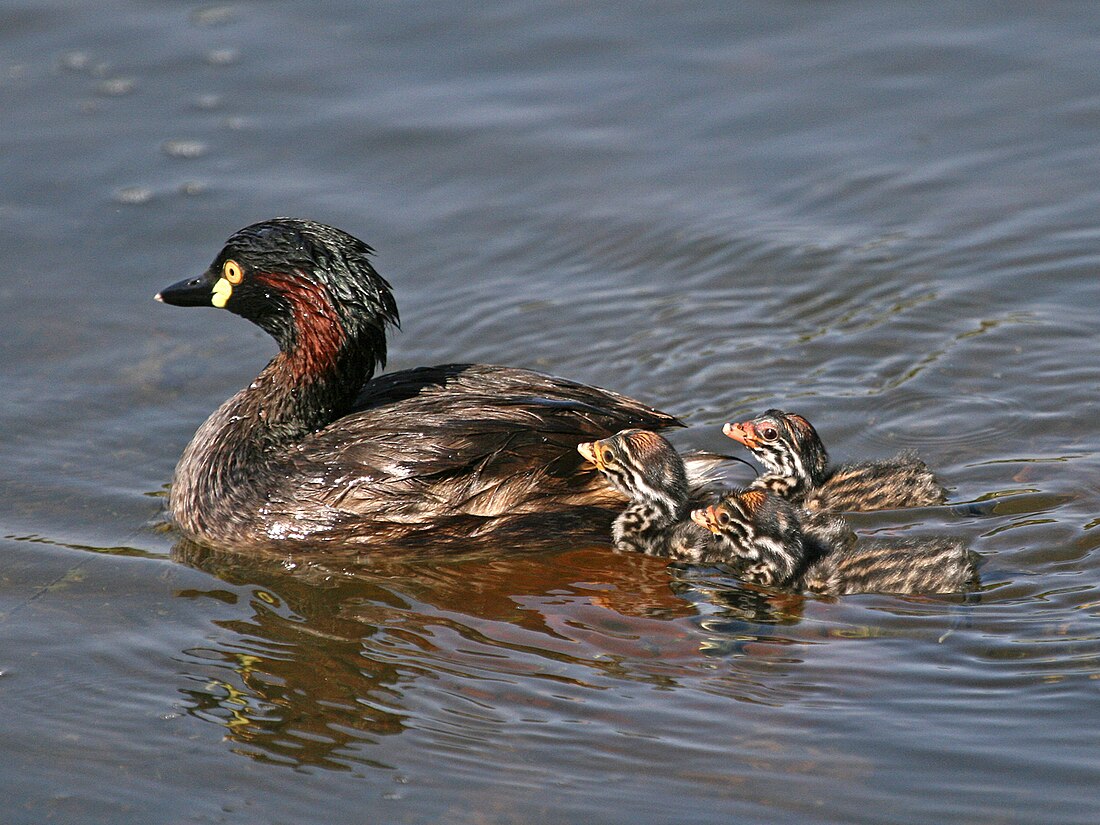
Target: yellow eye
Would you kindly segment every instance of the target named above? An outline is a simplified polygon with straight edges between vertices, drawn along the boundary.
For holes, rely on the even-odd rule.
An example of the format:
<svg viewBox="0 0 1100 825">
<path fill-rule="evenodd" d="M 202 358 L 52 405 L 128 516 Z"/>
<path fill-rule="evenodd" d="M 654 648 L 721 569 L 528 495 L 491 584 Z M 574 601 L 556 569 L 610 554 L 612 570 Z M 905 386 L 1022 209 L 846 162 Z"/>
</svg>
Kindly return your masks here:
<svg viewBox="0 0 1100 825">
<path fill-rule="evenodd" d="M 230 284 L 237 285 L 243 280 L 243 272 L 241 267 L 235 260 L 227 260 L 223 265 L 222 275 Z"/>
</svg>

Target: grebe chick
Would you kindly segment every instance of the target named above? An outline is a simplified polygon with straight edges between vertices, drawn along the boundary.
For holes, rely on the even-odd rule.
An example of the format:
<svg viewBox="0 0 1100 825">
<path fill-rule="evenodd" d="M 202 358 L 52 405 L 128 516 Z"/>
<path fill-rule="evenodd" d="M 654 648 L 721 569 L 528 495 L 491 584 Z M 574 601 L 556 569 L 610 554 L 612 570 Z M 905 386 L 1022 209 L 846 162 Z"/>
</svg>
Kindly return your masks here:
<svg viewBox="0 0 1100 825">
<path fill-rule="evenodd" d="M 741 577 L 762 585 L 834 596 L 854 593 L 873 592 L 903 594 L 963 592 L 977 586 L 977 556 L 957 541 L 948 539 L 855 542 L 844 539 L 829 546 L 829 536 L 842 536 L 842 532 L 807 535 L 796 508 L 788 501 L 764 489 L 750 489 L 728 493 L 719 503 L 693 513 L 693 518 L 721 539 L 730 552 L 745 560 Z"/>
<path fill-rule="evenodd" d="M 581 455 L 594 466 L 613 488 L 629 498 L 629 503 L 612 523 L 612 538 L 616 549 L 637 551 L 645 554 L 692 562 L 708 562 L 708 549 L 714 542 L 710 533 L 693 522 L 689 517 L 692 505 L 699 506 L 706 501 L 693 500 L 683 459 L 671 444 L 658 433 L 634 428 L 621 431 L 610 437 L 593 442 L 579 444 L 577 448 Z"/>
<path fill-rule="evenodd" d="M 855 543 L 855 534 L 842 518 L 824 513 L 812 514 L 802 511 L 789 501 L 766 490 L 749 488 L 727 492 L 718 503 L 692 512 L 692 519 L 714 535 L 723 561 L 735 567 L 740 578 L 770 587 L 801 589 L 802 577 L 810 565 L 831 554 L 851 548 Z"/>
<path fill-rule="evenodd" d="M 803 416 L 772 409 L 747 422 L 724 424 L 724 434 L 748 447 L 767 471 L 749 486 L 768 490 L 791 500 L 809 510 L 837 511 L 867 511 L 943 504 L 947 498 L 946 491 L 925 463 L 911 450 L 887 460 L 831 465 L 824 445 L 813 426 Z"/>
<path fill-rule="evenodd" d="M 980 557 L 956 539 L 930 538 L 931 539 L 862 540 L 849 550 L 827 555 L 808 568 L 801 583 L 803 589 L 826 595 L 836 595 L 870 592 L 897 594 L 940 594 L 968 592 L 980 586 L 978 567 Z"/>
<path fill-rule="evenodd" d="M 217 409 L 197 431 L 176 468 L 169 501 L 169 513 L 185 537 L 205 544 L 283 551 L 395 541 L 414 533 L 422 536 L 441 521 L 475 521 L 482 532 L 526 518 L 593 508 L 609 522 L 623 503 L 592 468 L 584 468 L 575 446 L 633 426 L 653 430 L 682 425 L 677 419 L 619 394 L 521 369 L 458 363 L 372 376 L 386 362 L 386 329 L 400 322 L 389 284 L 372 268 L 370 247 L 343 231 L 310 221 L 277 217 L 235 232 L 203 275 L 171 285 L 155 297 L 166 304 L 223 308 L 256 324 L 275 338 L 280 351 L 256 379 Z"/>
</svg>

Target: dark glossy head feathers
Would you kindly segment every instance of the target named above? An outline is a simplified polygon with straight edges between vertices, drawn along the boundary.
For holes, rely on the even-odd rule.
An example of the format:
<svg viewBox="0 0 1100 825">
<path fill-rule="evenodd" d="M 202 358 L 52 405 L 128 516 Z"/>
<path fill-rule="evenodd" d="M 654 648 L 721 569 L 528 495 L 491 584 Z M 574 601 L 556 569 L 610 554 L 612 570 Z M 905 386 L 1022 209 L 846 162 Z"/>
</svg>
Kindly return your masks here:
<svg viewBox="0 0 1100 825">
<path fill-rule="evenodd" d="M 257 324 L 275 338 L 284 352 L 323 360 L 349 348 L 373 363 L 386 363 L 386 326 L 399 324 L 398 311 L 388 282 L 375 271 L 369 259 L 373 251 L 367 244 L 338 229 L 311 221 L 278 218 L 247 226 L 231 236 L 204 275 L 172 285 L 158 294 L 157 299 L 173 305 L 223 307 Z"/>
</svg>

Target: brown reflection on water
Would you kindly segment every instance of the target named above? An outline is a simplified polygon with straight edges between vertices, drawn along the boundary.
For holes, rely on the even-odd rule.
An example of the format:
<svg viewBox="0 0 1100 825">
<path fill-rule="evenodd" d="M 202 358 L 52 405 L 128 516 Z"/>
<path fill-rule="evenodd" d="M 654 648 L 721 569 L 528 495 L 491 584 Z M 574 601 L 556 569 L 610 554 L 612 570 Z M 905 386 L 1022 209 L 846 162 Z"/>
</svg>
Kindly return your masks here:
<svg viewBox="0 0 1100 825">
<path fill-rule="evenodd" d="M 373 741 L 404 729 L 404 716 L 392 690 L 400 677 L 395 665 L 361 655 L 364 639 L 378 631 L 348 612 L 346 605 L 381 603 L 394 597 L 368 581 L 326 588 L 292 578 L 224 572 L 226 582 L 251 586 L 247 617 L 213 622 L 234 635 L 234 644 L 190 647 L 184 655 L 214 664 L 213 676 L 195 677 L 199 685 L 184 689 L 190 713 L 225 726 L 227 739 L 245 747 L 237 752 L 263 760 L 286 764 L 344 768 L 338 756 L 352 741 Z M 223 591 L 181 591 L 178 596 L 224 598 Z"/>
<path fill-rule="evenodd" d="M 798 621 L 803 599 L 735 586 L 641 555 L 621 555 L 598 545 L 550 552 L 505 555 L 493 550 L 456 558 L 387 561 L 356 569 L 346 565 L 337 570 L 319 561 L 247 558 L 182 542 L 173 550 L 174 559 L 205 571 L 238 589 L 180 590 L 179 598 L 214 598 L 241 608 L 236 618 L 213 621 L 231 638 L 183 650 L 194 684 L 184 689 L 188 713 L 221 725 L 239 754 L 274 763 L 346 770 L 353 764 L 390 767 L 361 757 L 358 743 L 373 743 L 410 727 L 409 686 L 425 680 L 445 683 L 448 695 L 486 707 L 530 706 L 546 681 L 585 690 L 623 679 L 670 687 L 708 672 L 707 658 L 714 653 L 788 659 L 791 642 L 766 628 Z M 745 695 L 765 693 L 759 685 L 745 684 Z M 247 605 L 239 605 L 241 587 L 247 589 Z"/>
</svg>

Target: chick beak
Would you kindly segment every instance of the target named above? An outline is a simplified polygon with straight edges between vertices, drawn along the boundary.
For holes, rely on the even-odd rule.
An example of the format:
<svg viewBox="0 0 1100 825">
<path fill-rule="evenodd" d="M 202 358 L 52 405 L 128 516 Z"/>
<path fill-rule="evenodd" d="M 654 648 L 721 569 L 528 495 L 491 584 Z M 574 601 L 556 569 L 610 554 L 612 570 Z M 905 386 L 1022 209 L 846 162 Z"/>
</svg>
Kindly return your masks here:
<svg viewBox="0 0 1100 825">
<path fill-rule="evenodd" d="M 691 519 L 697 524 L 713 533 L 718 533 L 718 525 L 713 510 L 713 506 L 709 507 L 693 510 L 691 514 Z"/>
<path fill-rule="evenodd" d="M 750 422 L 742 423 L 727 422 L 722 429 L 724 435 L 750 448 L 756 443 L 755 427 Z"/>
<path fill-rule="evenodd" d="M 595 446 L 595 442 L 584 442 L 577 445 L 577 450 L 586 460 L 595 465 L 597 469 L 602 469 L 602 464 L 600 460 L 599 453 Z"/>
</svg>

